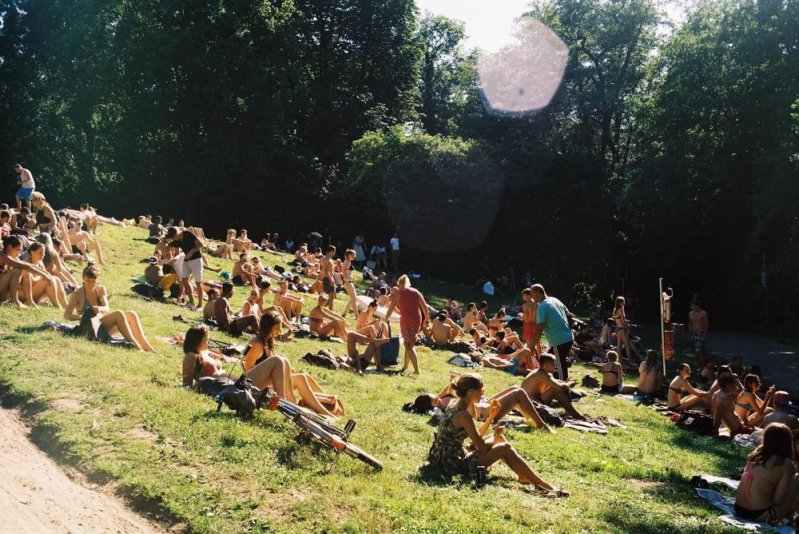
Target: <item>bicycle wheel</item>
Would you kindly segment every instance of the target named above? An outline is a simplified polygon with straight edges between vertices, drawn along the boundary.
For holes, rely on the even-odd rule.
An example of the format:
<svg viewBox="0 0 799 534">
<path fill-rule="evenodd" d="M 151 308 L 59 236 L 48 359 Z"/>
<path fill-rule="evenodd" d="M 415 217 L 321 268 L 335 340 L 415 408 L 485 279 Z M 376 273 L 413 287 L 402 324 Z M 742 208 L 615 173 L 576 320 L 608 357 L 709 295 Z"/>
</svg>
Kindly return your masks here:
<svg viewBox="0 0 799 534">
<path fill-rule="evenodd" d="M 344 452 L 348 455 L 361 461 L 371 466 L 380 472 L 383 468 L 383 464 L 378 460 L 355 445 L 351 443 L 347 442 Z"/>
</svg>

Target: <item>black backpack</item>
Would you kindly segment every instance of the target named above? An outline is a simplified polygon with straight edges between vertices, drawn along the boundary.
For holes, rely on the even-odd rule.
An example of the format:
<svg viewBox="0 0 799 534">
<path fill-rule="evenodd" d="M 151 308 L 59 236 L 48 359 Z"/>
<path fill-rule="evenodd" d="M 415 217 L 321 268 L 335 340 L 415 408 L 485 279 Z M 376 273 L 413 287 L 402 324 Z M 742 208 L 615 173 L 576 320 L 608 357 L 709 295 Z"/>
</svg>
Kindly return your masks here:
<svg viewBox="0 0 799 534">
<path fill-rule="evenodd" d="M 693 410 L 687 410 L 681 413 L 677 425 L 681 427 L 701 435 L 713 435 L 713 419 L 708 415 L 702 412 Z"/>
<path fill-rule="evenodd" d="M 150 299 L 162 301 L 164 298 L 162 290 L 158 287 L 150 284 L 144 283 L 137 283 L 130 289 L 136 294 L 146 298 L 146 299 Z"/>
</svg>

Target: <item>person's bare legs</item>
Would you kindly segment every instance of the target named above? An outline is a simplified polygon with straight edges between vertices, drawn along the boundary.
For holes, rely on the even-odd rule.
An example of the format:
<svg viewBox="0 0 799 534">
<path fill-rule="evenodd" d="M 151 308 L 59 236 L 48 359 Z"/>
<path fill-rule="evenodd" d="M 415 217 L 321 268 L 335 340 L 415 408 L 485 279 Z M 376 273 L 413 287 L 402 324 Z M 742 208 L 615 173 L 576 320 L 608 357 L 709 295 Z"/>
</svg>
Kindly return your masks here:
<svg viewBox="0 0 799 534">
<path fill-rule="evenodd" d="M 291 370 L 287 360 L 283 357 L 279 356 L 271 356 L 258 364 L 247 372 L 246 376 L 251 379 L 254 385 L 262 390 L 269 386 L 271 386 L 279 397 L 292 403 L 296 404 L 296 399 L 293 392 L 291 380 Z"/>
<path fill-rule="evenodd" d="M 334 310 L 334 305 L 336 294 L 335 292 L 330 292 L 332 293 L 327 293 L 327 302 L 326 304 L 328 309 L 333 310 Z"/>
<path fill-rule="evenodd" d="M 680 405 L 680 409 L 685 410 L 689 409 L 705 401 L 707 397 L 692 395 L 688 395 L 681 400 Z"/>
<path fill-rule="evenodd" d="M 101 324 L 105 327 L 109 334 L 113 334 L 115 331 L 119 331 L 122 336 L 129 342 L 133 344 L 139 351 L 144 351 L 144 349 L 133 334 L 131 330 L 130 326 L 124 313 L 120 311 L 116 310 L 108 313 L 101 317 L 100 320 Z"/>
<path fill-rule="evenodd" d="M 249 331 L 251 333 L 256 333 L 258 328 L 258 319 L 253 315 L 249 315 L 242 317 L 236 318 L 233 322 L 236 328 L 241 332 Z"/>
<path fill-rule="evenodd" d="M 585 417 L 576 410 L 573 406 L 569 393 L 562 388 L 555 388 L 549 387 L 542 395 L 541 402 L 546 405 L 551 405 L 553 399 L 557 399 L 559 403 L 564 409 L 566 413 L 576 419 L 585 420 Z"/>
<path fill-rule="evenodd" d="M 420 374 L 418 363 L 417 355 L 415 349 L 415 340 L 404 340 L 404 348 L 405 346 L 403 367 L 401 372 L 405 372 L 407 369 L 409 360 L 415 370 L 413 374 L 417 375 Z"/>
<path fill-rule="evenodd" d="M 334 417 L 332 413 L 327 410 L 319 401 L 314 394 L 314 390 L 308 379 L 308 375 L 302 374 L 297 374 L 292 376 L 292 385 L 297 391 L 300 397 L 308 408 L 322 415 Z M 317 390 L 321 393 L 321 387 Z M 318 385 L 314 382 L 314 383 L 318 389 Z"/>
<path fill-rule="evenodd" d="M 518 477 L 520 483 L 525 484 L 530 484 L 551 491 L 555 491 L 556 489 L 539 477 L 519 455 L 508 442 L 494 444 L 488 452 L 478 455 L 478 465 L 487 467 L 500 460 L 504 462 Z"/>
<path fill-rule="evenodd" d="M 346 316 L 351 310 L 357 316 L 356 296 L 355 291 L 355 287 L 350 281 L 344 284 L 345 290 L 349 298 L 349 299 L 341 315 Z"/>
<path fill-rule="evenodd" d="M 124 313 L 132 333 L 136 338 L 144 349 L 154 353 L 156 352 L 152 345 L 150 344 L 145 335 L 141 323 L 140 319 L 136 312 L 132 311 L 125 311 Z"/>
<path fill-rule="evenodd" d="M 11 302 L 19 307 L 38 307 L 34 298 L 32 277 L 29 273 L 18 270 L 11 277 L 9 286 Z M 21 290 L 25 304 L 19 300 L 19 294 Z"/>
<path fill-rule="evenodd" d="M 101 247 L 98 240 L 97 242 L 96 240 L 91 243 L 91 248 L 93 248 L 97 255 L 98 260 L 101 266 L 106 264 L 103 258 Z"/>
<path fill-rule="evenodd" d="M 189 303 L 192 308 L 195 308 L 194 301 L 194 295 L 188 278 L 181 278 L 181 284 L 183 288 L 183 295 L 188 295 Z"/>
<path fill-rule="evenodd" d="M 510 387 L 491 398 L 500 401 L 500 409 L 495 418 L 496 422 L 500 420 L 517 406 L 523 415 L 527 420 L 532 422 L 535 428 L 548 428 L 540 416 L 530 398 L 521 388 L 515 387 Z"/>
</svg>

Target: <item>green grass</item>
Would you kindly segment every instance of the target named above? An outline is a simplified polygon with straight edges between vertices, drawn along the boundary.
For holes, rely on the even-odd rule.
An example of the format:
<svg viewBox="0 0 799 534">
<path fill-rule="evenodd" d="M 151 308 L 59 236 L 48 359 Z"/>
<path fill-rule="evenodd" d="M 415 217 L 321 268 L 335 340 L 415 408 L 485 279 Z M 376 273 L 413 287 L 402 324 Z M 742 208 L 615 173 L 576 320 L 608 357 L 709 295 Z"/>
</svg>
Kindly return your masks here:
<svg viewBox="0 0 799 534">
<path fill-rule="evenodd" d="M 137 310 L 158 356 L 67 338 L 53 331 L 30 332 L 47 319 L 61 319 L 52 308 L 21 312 L 6 305 L 0 307 L 0 380 L 6 404 L 20 406 L 33 428 L 33 437 L 42 448 L 86 473 L 92 480 L 109 483 L 135 507 L 194 532 L 276 531 L 385 532 L 724 532 L 726 527 L 715 519 L 718 513 L 694 496 L 687 479 L 701 472 L 735 476 L 745 455 L 733 445 L 685 433 L 652 410 L 617 399 L 588 397 L 578 407 L 589 414 L 618 417 L 627 427 L 603 436 L 560 430 L 554 435 L 521 430 L 508 430 L 507 437 L 542 477 L 573 492 L 567 500 L 545 499 L 523 492 L 508 468 L 499 465 L 490 472 L 490 484 L 480 489 L 458 479 L 444 480 L 423 468 L 434 430 L 428 418 L 401 412 L 401 405 L 422 391 L 440 390 L 449 376 L 446 353 L 421 349 L 421 378 L 351 374 L 310 368 L 298 360 L 306 352 L 323 346 L 340 353 L 344 346 L 303 340 L 278 344 L 278 352 L 290 358 L 294 369 L 313 373 L 325 390 L 339 394 L 357 426 L 352 440 L 382 460 L 386 468 L 380 474 L 358 461 L 294 442 L 294 428 L 279 414 L 261 411 L 250 421 L 240 421 L 227 412 L 217 414 L 211 399 L 180 389 L 181 349 L 153 339 L 183 332 L 187 325 L 171 321 L 171 316 L 187 311 L 170 305 L 146 302 L 130 294 L 130 277 L 144 271 L 139 260 L 149 255 L 152 247 L 143 241 L 145 231 L 104 226 L 101 239 L 110 264 L 100 279 L 113 293 L 112 307 Z M 488 393 L 519 383 L 519 379 L 495 370 L 483 371 Z M 418 285 L 428 292 L 438 288 L 437 297 L 469 294 L 448 284 Z M 573 375 L 599 374 L 595 368 L 577 368 Z M 246 293 L 240 288 L 234 302 L 240 305 Z"/>
</svg>

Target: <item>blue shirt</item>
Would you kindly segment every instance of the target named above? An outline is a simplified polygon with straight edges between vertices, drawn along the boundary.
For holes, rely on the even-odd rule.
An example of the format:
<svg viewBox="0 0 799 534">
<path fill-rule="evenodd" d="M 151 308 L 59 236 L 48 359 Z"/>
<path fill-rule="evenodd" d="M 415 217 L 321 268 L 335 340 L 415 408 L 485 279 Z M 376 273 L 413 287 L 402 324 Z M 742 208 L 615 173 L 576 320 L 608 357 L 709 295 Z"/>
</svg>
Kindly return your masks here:
<svg viewBox="0 0 799 534">
<path fill-rule="evenodd" d="M 536 322 L 543 325 L 543 334 L 549 343 L 556 346 L 573 341 L 573 334 L 568 322 L 566 306 L 559 300 L 553 297 L 548 297 L 538 304 Z"/>
</svg>

